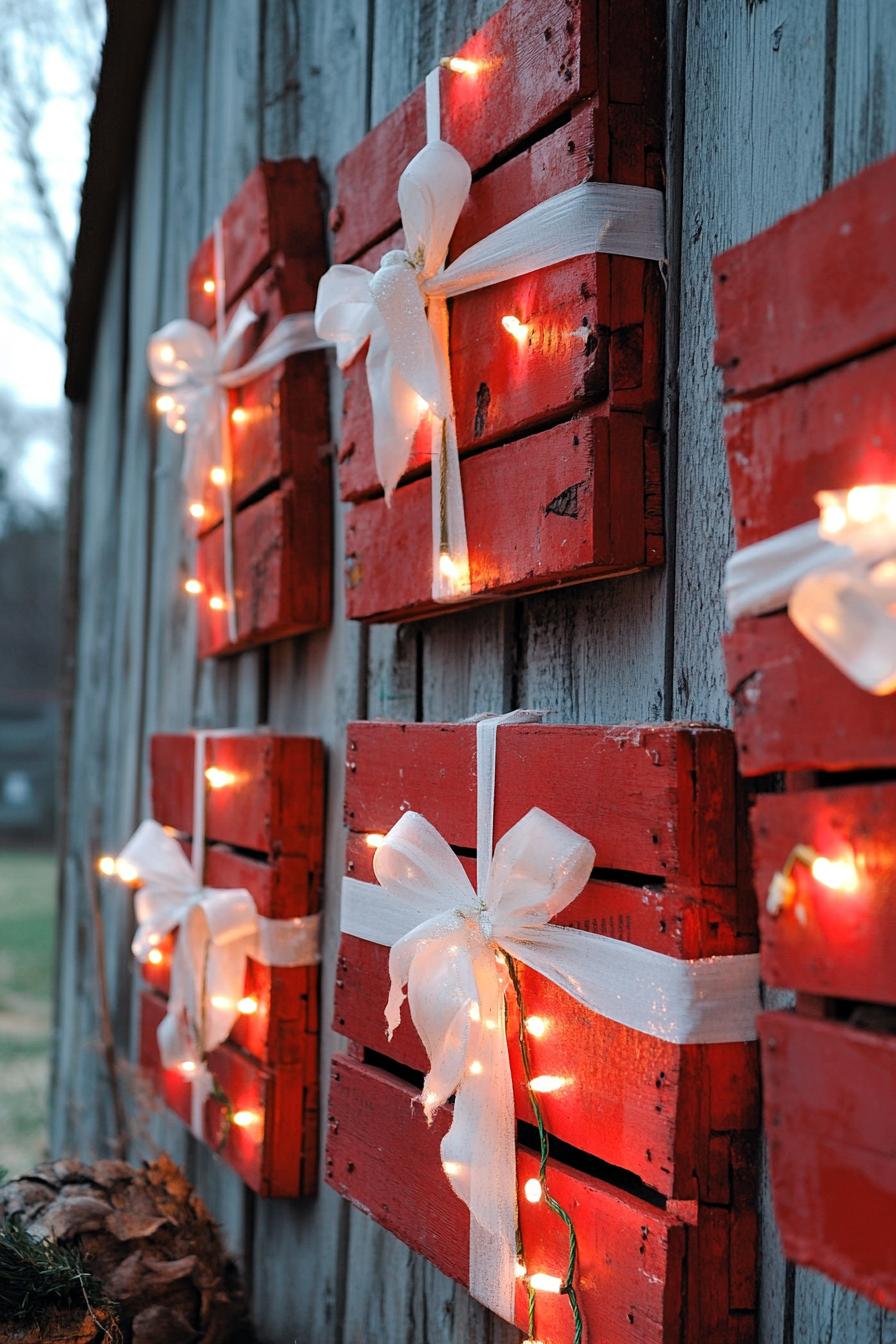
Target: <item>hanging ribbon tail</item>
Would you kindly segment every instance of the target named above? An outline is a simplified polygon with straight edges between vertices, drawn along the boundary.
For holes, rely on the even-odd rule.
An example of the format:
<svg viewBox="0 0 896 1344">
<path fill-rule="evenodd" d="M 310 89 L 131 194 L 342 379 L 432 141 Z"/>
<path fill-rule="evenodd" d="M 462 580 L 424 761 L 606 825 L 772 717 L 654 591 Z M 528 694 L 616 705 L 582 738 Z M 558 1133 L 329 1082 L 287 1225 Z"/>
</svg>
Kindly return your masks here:
<svg viewBox="0 0 896 1344">
<path fill-rule="evenodd" d="M 789 617 L 801 634 L 833 663 L 841 673 L 862 689 L 875 695 L 889 695 L 896 689 L 896 567 L 889 562 L 876 573 L 870 572 L 867 560 L 861 557 L 843 567 L 807 575 L 793 589 L 788 606 Z"/>
<path fill-rule="evenodd" d="M 228 324 L 217 348 L 217 359 L 216 380 L 220 383 L 224 382 L 222 375 L 236 366 L 244 336 L 249 329 L 257 323 L 259 316 L 245 299 L 240 301 L 231 320 Z"/>
<path fill-rule="evenodd" d="M 387 503 L 391 500 L 392 493 L 406 470 L 415 435 L 425 409 L 414 387 L 406 381 L 396 364 L 387 331 L 378 312 L 374 311 L 376 315 L 366 359 L 366 376 L 371 400 L 374 454 L 378 479 L 383 487 Z"/>
<path fill-rule="evenodd" d="M 269 371 L 287 359 L 298 354 L 329 348 L 334 342 L 318 336 L 315 330 L 315 321 L 313 313 L 297 313 L 285 316 L 262 342 L 255 353 L 243 364 L 238 367 L 219 374 L 218 381 L 220 385 L 229 388 L 241 386 Z"/>
</svg>

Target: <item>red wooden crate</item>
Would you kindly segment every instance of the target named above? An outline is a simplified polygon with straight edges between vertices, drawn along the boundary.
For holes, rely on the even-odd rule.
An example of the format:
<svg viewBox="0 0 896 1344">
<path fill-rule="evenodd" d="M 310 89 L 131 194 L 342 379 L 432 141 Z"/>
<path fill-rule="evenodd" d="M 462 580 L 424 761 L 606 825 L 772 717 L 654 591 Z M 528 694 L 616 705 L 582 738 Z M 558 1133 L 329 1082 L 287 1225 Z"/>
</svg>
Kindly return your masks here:
<svg viewBox="0 0 896 1344">
<path fill-rule="evenodd" d="M 577 1085 L 542 1098 L 546 1124 L 563 1154 L 556 1179 L 573 1209 L 582 1253 L 581 1295 L 589 1333 L 604 1340 L 744 1340 L 753 1338 L 755 1235 L 751 1155 L 758 1114 L 755 1043 L 675 1047 L 589 1013 L 535 973 L 520 967 L 527 1013 L 544 1017 L 550 1029 L 531 1045 L 534 1072 L 572 1074 Z M 686 958 L 753 950 L 756 932 L 739 882 L 733 741 L 725 731 L 690 725 L 656 728 L 504 727 L 499 736 L 494 832 L 498 837 L 533 806 L 540 806 L 593 841 L 599 873 L 559 920 Z M 453 1277 L 466 1280 L 469 1214 L 446 1185 L 437 1154 L 445 1114 L 432 1131 L 408 1103 L 419 1087 L 408 1080 L 426 1069 L 425 1052 L 407 1015 L 388 1044 L 382 1017 L 388 990 L 388 949 L 343 935 L 337 972 L 334 1026 L 351 1039 L 350 1053 L 334 1062 L 329 1104 L 327 1172 L 330 1183 Z M 472 874 L 475 843 L 475 727 L 468 725 L 353 724 L 349 728 L 346 804 L 348 873 L 373 881 L 368 833 L 386 832 L 404 809 L 415 808 L 442 832 Z M 522 1216 L 529 1263 L 560 1263 L 564 1256 L 557 1220 L 542 1206 L 524 1205 Z M 519 1119 L 531 1122 L 510 1004 L 509 1038 Z M 547 1308 L 539 1330 L 556 1339 L 567 1337 L 568 1307 Z M 528 1174 L 535 1161 L 523 1132 L 518 1152 L 519 1171 Z"/>
<path fill-rule="evenodd" d="M 452 300 L 450 343 L 459 450 L 467 461 L 463 472 L 473 596 L 527 590 L 641 569 L 663 560 L 657 434 L 661 369 L 661 284 L 656 263 L 594 254 Z M 451 257 L 541 201 L 583 181 L 659 186 L 663 76 L 663 7 L 654 0 L 623 6 L 619 0 L 539 0 L 538 6 L 510 0 L 459 53 L 485 63 L 475 78 L 442 74 L 442 134 L 467 157 L 477 176 L 452 240 Z M 347 544 L 348 610 L 353 617 L 376 620 L 425 615 L 437 609 L 431 599 L 429 423 L 422 423 L 403 482 L 386 511 L 374 464 L 364 352 L 347 370 L 339 473 L 342 497 L 359 505 L 349 516 Z M 422 89 L 416 91 L 345 158 L 337 170 L 337 203 L 332 214 L 335 257 L 375 269 L 385 251 L 402 246 L 396 195 L 399 173 L 424 142 Z M 530 326 L 521 346 L 500 325 L 504 314 L 513 314 Z M 571 443 L 581 422 L 569 418 L 598 407 L 580 444 Z M 533 431 L 568 420 L 546 434 Z M 501 104 L 500 117 L 485 110 Z"/>
<path fill-rule="evenodd" d="M 200 500 L 205 510 L 200 526 L 198 576 L 204 587 L 200 599 L 199 652 L 202 657 L 323 627 L 329 619 L 331 574 L 331 517 L 327 380 L 325 356 L 320 352 L 295 356 L 243 387 L 229 392 L 234 520 L 234 583 L 237 607 L 237 636 L 230 641 L 226 614 L 209 608 L 208 597 L 226 595 L 220 488 L 207 481 Z M 222 216 L 227 321 L 232 318 L 240 301 L 247 301 L 259 316 L 241 342 L 241 363 L 248 359 L 285 314 L 313 311 L 317 285 L 325 265 L 320 179 L 316 163 L 299 160 L 260 163 Z M 214 277 L 214 247 L 211 235 L 201 245 L 190 267 L 188 286 L 189 316 L 211 327 L 215 324 L 215 295 L 204 292 L 203 283 Z"/>
<path fill-rule="evenodd" d="M 317 739 L 257 734 L 206 738 L 205 764 L 233 773 L 235 779 L 224 788 L 207 790 L 205 880 L 211 888 L 246 887 L 263 917 L 283 919 L 309 914 L 319 909 L 323 836 L 323 750 Z M 249 959 L 244 992 L 258 1000 L 257 1012 L 239 1017 L 227 1042 L 209 1055 L 209 1067 L 236 1109 L 258 1110 L 264 1123 L 228 1133 L 221 1153 L 249 1185 L 263 1195 L 292 1195 L 314 1191 L 318 1098 L 318 967 L 267 967 Z M 194 736 L 159 734 L 151 740 L 153 814 L 158 821 L 178 831 L 188 852 L 193 824 Z M 149 989 L 141 995 L 141 1063 L 158 1077 L 166 1101 L 187 1123 L 190 1119 L 190 1083 L 176 1069 L 162 1070 L 154 1031 L 165 1011 L 174 934 L 159 944 L 165 961 L 142 968 Z M 215 1148 L 221 1136 L 221 1107 L 210 1099 L 205 1106 L 205 1138 Z"/>
<path fill-rule="evenodd" d="M 754 799 L 751 815 L 756 893 L 761 911 L 762 970 L 769 984 L 797 990 L 796 1012 L 761 1017 L 766 1116 L 775 1207 L 786 1254 L 891 1307 L 896 1306 L 896 1265 L 890 1228 L 896 1203 L 896 1168 L 891 1119 L 896 1086 L 896 991 L 892 837 L 896 780 L 896 700 L 863 692 L 800 635 L 784 611 L 739 620 L 725 643 L 741 771 L 754 777 L 785 771 L 784 792 L 763 792 Z M 718 357 L 731 407 L 726 432 L 737 543 L 746 546 L 818 517 L 816 491 L 896 481 L 896 274 L 887 244 L 896 222 L 896 158 L 883 161 L 715 262 Z M 798 862 L 787 899 L 777 914 L 767 911 L 768 887 L 797 844 L 829 860 L 849 858 L 855 865 L 855 890 L 833 890 Z"/>
</svg>

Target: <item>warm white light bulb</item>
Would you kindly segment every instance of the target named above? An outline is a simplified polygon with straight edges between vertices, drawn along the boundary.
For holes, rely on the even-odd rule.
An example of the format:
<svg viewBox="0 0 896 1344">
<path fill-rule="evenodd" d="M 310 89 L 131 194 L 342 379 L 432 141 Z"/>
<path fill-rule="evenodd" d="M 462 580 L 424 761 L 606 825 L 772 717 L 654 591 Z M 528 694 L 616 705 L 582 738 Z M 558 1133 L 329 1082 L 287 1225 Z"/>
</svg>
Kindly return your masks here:
<svg viewBox="0 0 896 1344">
<path fill-rule="evenodd" d="M 202 282 L 202 291 L 208 295 L 214 294 L 216 290 L 216 283 L 214 279 L 209 277 Z"/>
<path fill-rule="evenodd" d="M 122 881 L 126 883 L 131 883 L 136 881 L 139 875 L 137 869 L 132 865 L 126 861 L 119 859 L 116 860 L 115 869 L 117 877 Z"/>
<path fill-rule="evenodd" d="M 541 1038 L 545 1034 L 546 1028 L 546 1021 L 541 1017 L 536 1015 L 525 1018 L 525 1027 L 527 1032 L 532 1036 L 536 1038 Z"/>
<path fill-rule="evenodd" d="M 187 431 L 187 422 L 183 417 L 177 419 L 171 427 L 175 433 L 182 435 Z"/>
<path fill-rule="evenodd" d="M 196 519 L 201 519 L 205 516 L 206 510 L 204 505 L 198 501 L 190 502 L 189 508 L 189 512 L 192 517 Z"/>
<path fill-rule="evenodd" d="M 168 364 L 173 363 L 176 357 L 176 351 L 173 345 L 169 343 L 164 343 L 159 347 L 158 354 L 160 362 Z"/>
<path fill-rule="evenodd" d="M 531 1079 L 529 1083 L 530 1088 L 533 1092 L 545 1094 L 554 1092 L 565 1086 L 568 1080 L 562 1077 L 551 1075 L 540 1075 Z"/>
<path fill-rule="evenodd" d="M 430 405 L 423 397 L 418 394 L 416 394 L 415 402 L 417 411 L 421 417 L 430 411 Z"/>
<path fill-rule="evenodd" d="M 514 315 L 504 315 L 501 320 L 502 325 L 507 332 L 520 344 L 524 343 L 527 337 L 529 328 Z"/>
<path fill-rule="evenodd" d="M 459 571 L 456 563 L 449 553 L 443 551 L 439 558 L 439 570 L 443 577 L 453 580 L 457 577 Z"/>
<path fill-rule="evenodd" d="M 223 466 L 217 465 L 210 469 L 209 477 L 212 484 L 221 487 L 227 484 L 227 472 Z"/>
<path fill-rule="evenodd" d="M 174 409 L 175 405 L 175 398 L 170 394 L 166 393 L 158 395 L 155 401 L 156 410 L 161 414 L 166 414 Z"/>
<path fill-rule="evenodd" d="M 241 1109 L 234 1112 L 232 1119 L 232 1123 L 239 1128 L 247 1128 L 257 1123 L 259 1117 L 257 1112 L 247 1109 Z"/>
<path fill-rule="evenodd" d="M 367 846 L 372 849 L 377 849 L 386 841 L 386 836 L 381 833 L 368 833 L 365 838 Z"/>
<path fill-rule="evenodd" d="M 183 585 L 184 591 L 193 596 L 203 593 L 203 584 L 195 577 L 186 579 Z"/>
<path fill-rule="evenodd" d="M 232 772 L 215 766 L 211 766 L 205 769 L 205 777 L 210 787 L 215 790 L 223 788 L 233 784 L 236 780 L 236 775 Z"/>
<path fill-rule="evenodd" d="M 478 1022 L 481 1020 L 481 1013 L 479 1005 L 477 1002 L 472 1002 L 469 1007 L 469 1016 L 471 1021 Z"/>
<path fill-rule="evenodd" d="M 233 1006 L 232 1001 L 229 997 L 221 994 L 214 994 L 210 996 L 209 1001 L 212 1007 L 221 1011 L 229 1010 Z"/>
<path fill-rule="evenodd" d="M 516 1278 L 524 1278 L 527 1272 L 525 1264 L 518 1260 L 516 1260 L 514 1268 L 514 1273 Z"/>
<path fill-rule="evenodd" d="M 254 996 L 248 995 L 241 998 L 237 1003 L 237 1009 L 240 1014 L 247 1016 L 255 1014 L 259 1008 L 259 1002 Z"/>
<path fill-rule="evenodd" d="M 443 1170 L 447 1176 L 455 1176 L 460 1174 L 462 1170 L 462 1166 L 460 1162 L 452 1160 L 446 1160 L 442 1162 Z"/>
<path fill-rule="evenodd" d="M 238 406 L 233 408 L 230 414 L 231 422 L 236 425 L 244 424 L 249 419 L 249 413 L 247 409 L 241 406 Z"/>
<path fill-rule="evenodd" d="M 225 599 L 219 595 L 213 595 L 209 600 L 209 605 L 210 609 L 217 612 L 224 611 L 226 607 Z"/>
<path fill-rule="evenodd" d="M 116 875 L 116 861 L 114 857 L 110 855 L 103 855 L 97 862 L 97 869 L 103 876 L 112 877 Z"/>
<path fill-rule="evenodd" d="M 469 1073 L 476 1076 L 481 1075 L 483 1071 L 483 1065 L 478 1059 L 471 1062 L 469 1069 Z"/>
<path fill-rule="evenodd" d="M 147 961 L 152 965 L 158 966 L 162 964 L 164 960 L 164 954 L 158 947 L 152 947 L 147 954 Z"/>
<path fill-rule="evenodd" d="M 534 1290 L 555 1293 L 559 1293 L 563 1285 L 563 1280 L 559 1277 L 541 1272 L 537 1272 L 529 1275 L 528 1283 Z"/>
<path fill-rule="evenodd" d="M 178 1067 L 180 1072 L 186 1075 L 192 1075 L 196 1070 L 197 1066 L 195 1062 L 190 1060 L 183 1060 Z"/>
<path fill-rule="evenodd" d="M 527 1201 L 534 1204 L 539 1202 L 542 1198 L 543 1190 L 540 1180 L 536 1178 L 529 1178 L 524 1185 L 524 1194 Z"/>
<path fill-rule="evenodd" d="M 858 889 L 859 875 L 853 857 L 844 857 L 834 860 L 818 855 L 811 863 L 811 874 L 815 881 L 833 891 L 852 893 Z"/>
<path fill-rule="evenodd" d="M 475 76 L 478 72 L 480 68 L 480 64 L 473 60 L 456 56 L 448 58 L 443 58 L 440 63 L 443 67 L 454 73 L 470 76 Z"/>
<path fill-rule="evenodd" d="M 881 510 L 883 501 L 881 488 L 874 485 L 859 485 L 853 487 L 848 491 L 846 501 L 846 510 L 850 520 L 861 523 L 866 523 L 872 520 Z"/>
</svg>

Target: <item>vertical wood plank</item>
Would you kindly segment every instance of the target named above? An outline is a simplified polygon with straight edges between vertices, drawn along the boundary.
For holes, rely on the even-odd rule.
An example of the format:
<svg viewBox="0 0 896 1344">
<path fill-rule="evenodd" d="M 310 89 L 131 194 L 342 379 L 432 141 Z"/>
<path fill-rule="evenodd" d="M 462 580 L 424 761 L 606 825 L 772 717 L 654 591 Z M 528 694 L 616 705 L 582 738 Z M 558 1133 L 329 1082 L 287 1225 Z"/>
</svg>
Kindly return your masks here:
<svg viewBox="0 0 896 1344">
<path fill-rule="evenodd" d="M 833 133 L 831 151 L 832 184 L 839 182 L 896 150 L 896 74 L 893 67 L 893 54 L 896 49 L 896 7 L 884 0 L 840 0 L 837 10 L 836 53 L 834 77 Z"/>
</svg>

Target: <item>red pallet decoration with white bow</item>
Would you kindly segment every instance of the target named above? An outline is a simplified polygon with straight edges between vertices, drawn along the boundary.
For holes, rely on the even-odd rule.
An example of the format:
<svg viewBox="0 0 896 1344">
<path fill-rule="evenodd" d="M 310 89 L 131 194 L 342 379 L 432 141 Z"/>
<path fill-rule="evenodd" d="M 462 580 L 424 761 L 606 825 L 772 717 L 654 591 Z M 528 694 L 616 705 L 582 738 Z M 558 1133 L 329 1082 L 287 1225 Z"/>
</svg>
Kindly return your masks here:
<svg viewBox="0 0 896 1344">
<path fill-rule="evenodd" d="M 763 977 L 769 984 L 798 991 L 796 1013 L 768 1013 L 761 1020 L 766 1113 L 775 1208 L 786 1254 L 887 1306 L 896 1308 L 896 1244 L 888 1232 L 896 1215 L 896 1139 L 890 1119 L 896 1100 L 896 938 L 892 836 L 896 813 L 896 696 L 875 696 L 854 683 L 800 633 L 784 610 L 739 619 L 725 643 L 741 771 L 752 777 L 784 772 L 785 793 L 761 790 L 752 807 L 755 885 L 759 905 Z M 715 262 L 718 360 L 731 406 L 725 423 L 737 544 L 744 547 L 817 518 L 816 491 L 896 483 L 896 276 L 891 243 L 896 222 L 896 157 L 873 166 Z M 806 847 L 783 886 L 777 877 L 797 844 Z"/>
<path fill-rule="evenodd" d="M 326 359 L 322 351 L 297 355 L 228 394 L 231 420 L 234 581 L 237 625 L 236 640 L 229 640 L 227 611 L 210 607 L 209 599 L 226 597 L 221 487 L 208 480 L 202 498 L 190 502 L 203 506 L 198 556 L 200 656 L 218 654 L 324 627 L 329 620 L 331 595 L 331 499 Z M 244 299 L 260 316 L 242 338 L 240 363 L 246 362 L 285 315 L 313 311 L 317 284 L 325 267 L 321 182 L 316 161 L 292 159 L 259 163 L 222 215 L 227 320 Z M 211 235 L 200 246 L 190 268 L 188 283 L 189 317 L 213 329 L 215 324 L 214 245 Z"/>
<path fill-rule="evenodd" d="M 572 1084 L 540 1098 L 552 1141 L 550 1187 L 574 1215 L 580 1256 L 578 1291 L 588 1337 L 610 1342 L 749 1341 L 755 1337 L 755 1132 L 759 1121 L 756 1042 L 681 1046 L 659 1040 L 587 1011 L 549 981 L 520 966 L 526 1015 L 542 1018 L 547 1029 L 530 1043 L 534 1074 L 566 1075 Z M 696 726 L 599 728 L 530 725 L 499 728 L 494 829 L 496 839 L 533 807 L 540 807 L 594 843 L 598 868 L 585 889 L 555 920 L 684 959 L 747 952 L 756 947 L 752 913 L 739 880 L 734 745 L 725 730 Z M 391 1043 L 386 1041 L 384 1011 L 389 989 L 388 948 L 343 934 L 338 961 L 333 1027 L 351 1040 L 347 1053 L 333 1062 L 328 1112 L 327 1179 L 331 1185 L 453 1278 L 468 1282 L 469 1213 L 443 1175 L 438 1147 L 451 1111 L 443 1107 L 429 1129 L 420 1107 L 413 1107 L 427 1056 L 406 1011 Z M 410 808 L 423 814 L 459 853 L 467 873 L 474 874 L 476 835 L 476 727 L 358 723 L 348 726 L 347 873 L 374 882 L 372 841 Z M 519 1203 L 528 1268 L 565 1266 L 565 1232 L 544 1203 Z M 518 1121 L 517 1167 L 520 1185 L 537 1173 L 537 1145 L 516 1042 L 516 1009 L 510 994 L 508 1033 Z M 539 1293 L 537 1334 L 557 1340 L 572 1337 L 567 1300 Z M 519 1287 L 516 1319 L 525 1324 L 525 1292 Z"/>
<path fill-rule="evenodd" d="M 449 302 L 451 367 L 469 549 L 471 601 L 620 574 L 663 562 L 659 423 L 662 359 L 662 283 L 656 262 L 593 253 L 460 297 Z M 654 0 L 537 0 L 510 0 L 457 54 L 480 65 L 476 76 L 441 72 L 441 135 L 467 159 L 475 176 L 453 237 L 448 260 L 550 196 L 587 181 L 661 187 L 664 6 Z M 348 616 L 371 621 L 423 617 L 441 609 L 432 599 L 430 424 L 425 417 L 414 441 L 409 467 L 388 507 L 375 471 L 370 403 L 363 351 L 347 369 L 339 468 L 342 498 L 354 504 L 345 521 Z M 423 90 L 421 86 L 371 132 L 339 164 L 332 220 L 334 260 L 376 269 L 385 252 L 403 245 L 396 194 L 400 173 L 425 142 Z M 502 327 L 504 317 L 522 324 L 515 335 Z"/>
<path fill-rule="evenodd" d="M 224 1107 L 212 1098 L 206 1102 L 203 1117 L 204 1138 L 255 1192 L 267 1196 L 311 1194 L 315 1190 L 319 1095 L 318 1064 L 318 966 L 268 967 L 248 958 L 244 994 L 254 1007 L 239 1017 L 227 1041 L 209 1054 L 209 1069 L 235 1112 L 254 1117 L 247 1126 L 226 1125 Z M 205 745 L 206 765 L 232 777 L 224 787 L 207 789 L 204 881 L 211 888 L 247 888 L 260 915 L 273 919 L 289 919 L 318 911 L 322 876 L 323 818 L 323 748 L 317 739 L 261 734 L 207 737 Z M 193 824 L 194 736 L 158 734 L 151 741 L 152 797 L 154 819 L 177 832 L 188 854 Z M 160 962 L 142 967 L 147 988 L 141 994 L 140 1060 L 155 1077 L 166 1103 L 188 1124 L 191 1120 L 191 1081 L 177 1070 L 162 1067 L 155 1032 L 165 1013 L 175 933 L 159 943 Z"/>
</svg>

